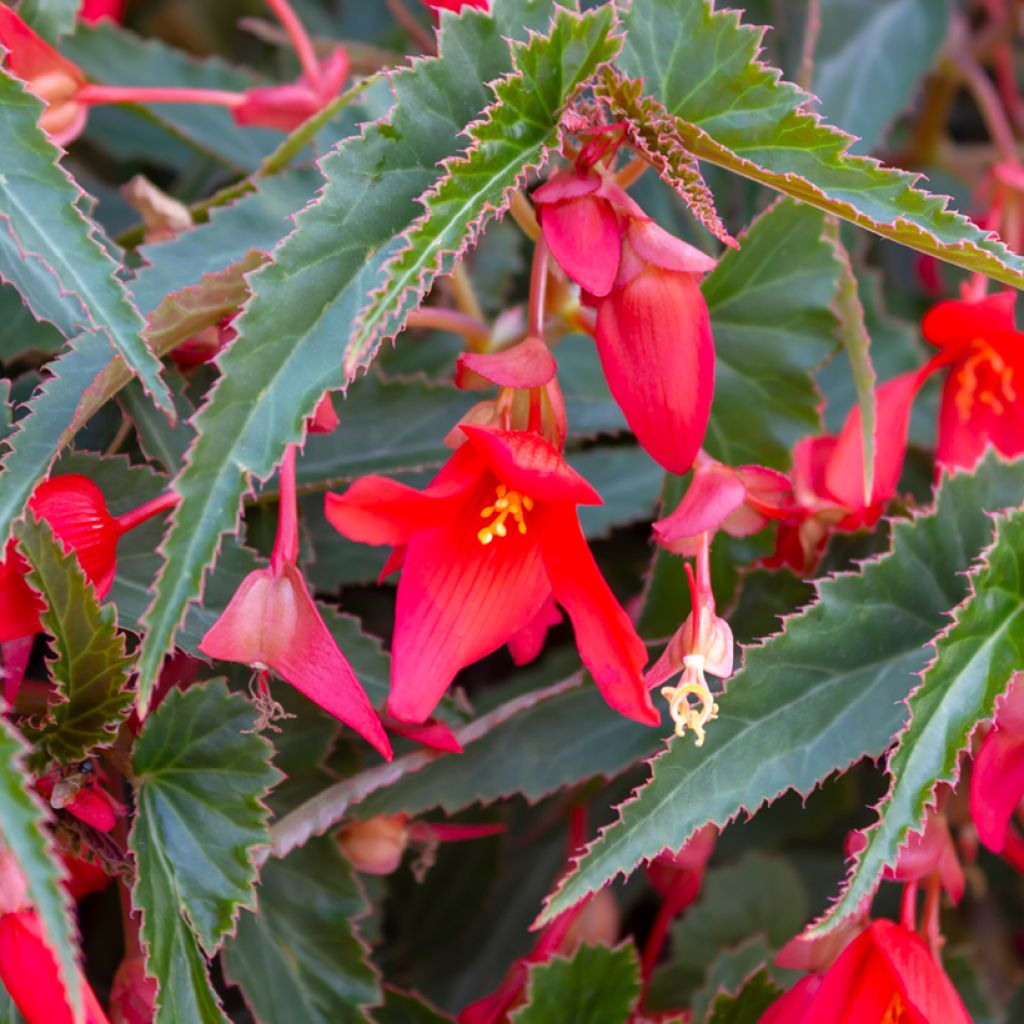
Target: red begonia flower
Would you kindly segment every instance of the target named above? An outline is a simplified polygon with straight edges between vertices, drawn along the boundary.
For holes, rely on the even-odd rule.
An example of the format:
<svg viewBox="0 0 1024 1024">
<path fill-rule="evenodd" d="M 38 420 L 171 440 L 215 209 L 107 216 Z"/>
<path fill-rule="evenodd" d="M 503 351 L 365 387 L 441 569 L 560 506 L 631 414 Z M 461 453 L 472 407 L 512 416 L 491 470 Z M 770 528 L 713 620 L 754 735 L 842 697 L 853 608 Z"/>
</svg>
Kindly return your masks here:
<svg viewBox="0 0 1024 1024">
<path fill-rule="evenodd" d="M 125 0 L 83 0 L 79 15 L 82 20 L 90 23 L 94 23 L 104 18 L 109 18 L 119 22 L 123 21 L 125 10 Z"/>
<path fill-rule="evenodd" d="M 329 393 L 325 393 L 317 405 L 313 413 L 307 420 L 308 429 L 310 433 L 321 434 L 330 434 L 339 426 L 339 420 L 333 402 Z"/>
<path fill-rule="evenodd" d="M 528 664 L 537 658 L 541 652 L 549 629 L 561 623 L 563 617 L 553 598 L 551 596 L 540 610 L 526 626 L 511 637 L 508 642 L 509 652 L 515 664 L 521 666 Z"/>
<path fill-rule="evenodd" d="M 399 721 L 383 711 L 380 715 L 382 723 L 386 729 L 429 748 L 447 753 L 463 753 L 463 747 L 447 724 L 437 719 L 429 719 L 423 723 L 412 723 Z"/>
<path fill-rule="evenodd" d="M 78 819 L 102 832 L 110 832 L 116 823 L 118 804 L 99 784 L 98 779 L 93 775 L 66 791 L 61 788 L 62 774 L 60 768 L 38 777 L 35 788 L 54 808 L 66 810 Z"/>
<path fill-rule="evenodd" d="M 230 106 L 233 119 L 240 125 L 257 126 L 290 132 L 314 115 L 339 95 L 349 74 L 350 64 L 347 51 L 339 46 L 329 57 L 319 63 L 317 79 L 313 80 L 305 73 L 297 82 L 246 90 L 240 103 Z"/>
<path fill-rule="evenodd" d="M 495 352 L 482 353 L 464 352 L 457 359 L 455 379 L 456 386 L 462 389 L 471 389 L 496 384 L 502 387 L 525 389 L 545 386 L 554 378 L 557 371 L 557 364 L 548 347 L 539 339 L 528 336 L 514 346 Z"/>
<path fill-rule="evenodd" d="M 27 1024 L 73 1024 L 73 1016 L 55 958 L 45 940 L 43 930 L 37 914 L 31 908 L 0 914 L 0 979 Z M 109 1024 L 106 1015 L 88 984 L 82 978 L 81 985 L 86 1024 Z"/>
<path fill-rule="evenodd" d="M 676 915 L 695 901 L 700 893 L 707 863 L 713 854 L 719 833 L 717 827 L 709 824 L 697 831 L 677 853 L 663 852 L 647 865 L 646 873 L 653 886 L 663 899 L 671 901 Z"/>
<path fill-rule="evenodd" d="M 344 535 L 359 542 L 404 547 L 404 561 L 398 589 L 389 713 L 402 720 L 422 721 L 430 715 L 459 670 L 499 648 L 531 623 L 553 595 L 572 620 L 580 653 L 610 707 L 648 725 L 659 720 L 640 676 L 647 654 L 630 621 L 604 581 L 583 536 L 575 507 L 580 504 L 600 504 L 600 497 L 549 442 L 534 432 L 493 430 L 465 425 L 461 428 L 467 439 L 422 493 L 385 477 L 363 477 L 343 495 L 326 495 L 326 518 Z"/>
<path fill-rule="evenodd" d="M 771 1004 L 758 1020 L 758 1024 L 802 1024 L 805 1014 L 821 984 L 821 979 L 816 975 L 807 975 Z"/>
<path fill-rule="evenodd" d="M 1014 812 L 1024 797 L 1024 688 L 1019 674 L 1015 674 L 1005 695 L 998 704 L 994 726 L 984 738 L 974 758 L 970 786 L 970 809 L 981 843 L 994 852 L 1001 852 L 1006 845 L 1007 832 Z"/>
<path fill-rule="evenodd" d="M 690 467 L 703 442 L 713 397 L 715 353 L 708 310 L 697 281 L 700 274 L 712 268 L 715 261 L 646 220 L 630 219 L 616 282 L 610 293 L 598 301 L 595 339 L 608 387 L 641 445 L 657 462 L 672 473 L 685 473 Z"/>
<path fill-rule="evenodd" d="M 447 10 L 458 13 L 465 7 L 473 8 L 487 11 L 489 8 L 489 0 L 423 0 L 426 6 L 436 11 Z"/>
<path fill-rule="evenodd" d="M 357 731 L 388 760 L 392 752 L 383 727 L 363 689 L 316 608 L 300 570 L 292 564 L 252 571 L 243 581 L 222 614 L 205 635 L 197 648 L 209 657 L 272 670 L 330 714 Z"/>
<path fill-rule="evenodd" d="M 970 1019 L 950 980 L 917 933 L 886 920 L 874 922 L 848 946 L 824 976 L 819 987 L 800 1020 L 801 1024 L 887 1024 L 897 1020 L 902 1024 L 970 1024 Z"/>
<path fill-rule="evenodd" d="M 943 351 L 928 366 L 933 369 L 949 366 L 941 400 L 936 458 L 940 464 L 951 467 L 972 468 L 989 443 L 1008 458 L 1024 453 L 1024 335 L 1015 329 L 1014 314 L 1015 291 L 1006 291 L 975 301 L 950 300 L 936 305 L 924 317 L 922 328 L 925 338 Z"/>
<path fill-rule="evenodd" d="M 61 857 L 67 871 L 64 886 L 72 900 L 77 901 L 90 894 L 105 890 L 114 879 L 99 863 L 65 853 Z"/>
<path fill-rule="evenodd" d="M 110 1012 L 112 1024 L 152 1024 L 155 1016 L 158 986 L 155 980 L 146 974 L 145 958 L 140 955 L 124 957 L 114 976 L 110 996 Z"/>
<path fill-rule="evenodd" d="M 8 5 L 0 3 L 0 46 L 8 51 L 3 63 L 7 70 L 26 83 L 32 92 L 45 102 L 46 106 L 40 120 L 40 127 L 59 145 L 65 145 L 78 136 L 84 128 L 87 116 L 87 107 L 77 99 L 77 94 L 86 83 L 85 76 L 77 66 L 62 56 L 30 28 Z"/>
<path fill-rule="evenodd" d="M 966 885 L 962 867 L 945 817 L 934 810 L 928 810 L 922 832 L 912 834 L 910 838 L 900 849 L 895 866 L 887 866 L 881 876 L 887 880 L 903 883 L 920 881 L 938 870 L 943 887 L 953 901 L 960 902 Z M 864 850 L 869 842 L 865 831 L 855 830 L 849 834 L 846 844 L 846 856 L 851 856 Z"/>
</svg>

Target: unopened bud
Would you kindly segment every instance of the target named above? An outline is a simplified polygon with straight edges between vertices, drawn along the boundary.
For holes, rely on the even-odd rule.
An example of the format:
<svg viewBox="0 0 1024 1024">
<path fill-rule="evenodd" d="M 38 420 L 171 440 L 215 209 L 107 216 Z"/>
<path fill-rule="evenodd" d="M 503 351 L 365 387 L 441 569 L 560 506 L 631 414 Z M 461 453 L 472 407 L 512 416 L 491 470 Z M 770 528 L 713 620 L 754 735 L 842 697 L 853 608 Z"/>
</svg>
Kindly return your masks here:
<svg viewBox="0 0 1024 1024">
<path fill-rule="evenodd" d="M 569 957 L 580 944 L 613 945 L 620 935 L 621 915 L 617 901 L 610 890 L 602 889 L 590 899 L 570 925 L 559 947 L 559 952 Z"/>
<path fill-rule="evenodd" d="M 403 815 L 388 816 L 380 815 L 365 821 L 354 823 L 343 830 L 338 838 L 340 848 L 356 870 L 365 874 L 386 875 L 391 874 L 399 867 L 408 842 L 407 816 Z"/>
<path fill-rule="evenodd" d="M 109 1013 L 111 1024 L 152 1024 L 155 1014 L 155 1003 L 157 992 L 157 983 L 145 973 L 144 959 L 140 956 L 125 958 L 120 964 L 114 977 L 110 1000 Z"/>
</svg>

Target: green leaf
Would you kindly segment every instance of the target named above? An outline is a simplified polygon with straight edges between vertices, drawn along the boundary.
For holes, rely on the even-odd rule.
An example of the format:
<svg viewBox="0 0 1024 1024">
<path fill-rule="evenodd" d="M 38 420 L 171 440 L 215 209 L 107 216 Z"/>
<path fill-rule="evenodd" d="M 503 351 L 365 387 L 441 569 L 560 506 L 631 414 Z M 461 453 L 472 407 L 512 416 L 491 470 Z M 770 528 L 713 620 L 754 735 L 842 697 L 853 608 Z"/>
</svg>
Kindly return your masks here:
<svg viewBox="0 0 1024 1024">
<path fill-rule="evenodd" d="M 1018 510 L 996 519 L 994 542 L 971 572 L 971 591 L 966 601 L 954 611 L 953 622 L 933 643 L 933 657 L 908 702 L 910 719 L 889 759 L 890 789 L 878 808 L 879 821 L 867 830 L 867 847 L 856 856 L 844 891 L 817 930 L 825 930 L 856 911 L 874 891 L 885 867 L 896 863 L 898 852 L 913 832 L 919 832 L 928 806 L 934 803 L 936 787 L 943 782 L 954 782 L 959 775 L 958 762 L 978 724 L 993 717 L 997 699 L 1001 696 L 1012 673 L 1024 669 L 1024 512 Z"/>
<path fill-rule="evenodd" d="M 59 324 L 65 316 L 66 294 L 74 297 L 81 306 L 81 323 L 105 334 L 158 403 L 171 410 L 170 396 L 160 376 L 160 363 L 141 340 L 142 321 L 117 274 L 118 266 L 108 254 L 110 244 L 97 224 L 82 211 L 86 197 L 69 174 L 56 162 L 60 152 L 37 127 L 44 105 L 17 80 L 0 71 L 0 152 L 20 154 L 18 162 L 8 161 L 0 178 L 0 229 L 10 231 L 24 257 L 39 262 L 50 272 L 36 279 L 45 286 L 23 296 L 36 315 Z M 83 390 L 87 381 L 78 382 Z"/>
<path fill-rule="evenodd" d="M 747 980 L 737 995 L 720 994 L 715 998 L 710 1009 L 709 1024 L 758 1024 L 764 1013 L 778 997 L 782 995 L 782 991 L 772 980 L 767 970 L 762 969 Z"/>
<path fill-rule="evenodd" d="M 137 814 L 129 841 L 138 867 L 132 902 L 143 912 L 141 936 L 148 950 L 147 970 L 159 981 L 157 1024 L 174 1024 L 185 1021 L 226 1021 L 208 981 L 200 943 L 210 956 L 234 924 L 240 907 L 254 907 L 255 852 L 266 840 L 267 811 L 262 801 L 279 776 L 270 763 L 271 744 L 253 732 L 255 712 L 243 695 L 231 694 L 219 679 L 181 691 L 173 688 L 146 722 L 134 750 Z"/>
<path fill-rule="evenodd" d="M 523 0 L 500 5 L 493 18 L 472 10 L 444 22 L 439 43 L 444 59 L 427 59 L 391 76 L 396 103 L 387 119 L 369 126 L 361 136 L 346 140 L 319 163 L 327 181 L 316 200 L 295 218 L 296 229 L 273 253 L 273 263 L 250 277 L 253 296 L 237 323 L 239 337 L 219 360 L 222 378 L 196 419 L 199 437 L 176 487 L 183 498 L 162 549 L 165 559 L 146 618 L 147 633 L 139 656 L 139 705 L 145 708 L 160 666 L 190 602 L 201 594 L 204 569 L 211 563 L 222 534 L 235 526 L 248 472 L 263 480 L 270 476 L 286 444 L 300 439 L 304 422 L 326 389 L 342 387 L 346 379 L 339 362 L 339 338 L 347 337 L 366 295 L 381 282 L 381 268 L 416 215 L 415 199 L 440 178 L 438 162 L 458 151 L 457 134 L 486 106 L 488 94 L 484 83 L 511 70 L 508 37 L 520 39 L 549 20 L 551 0 Z"/>
<path fill-rule="evenodd" d="M 24 1018 L 18 1011 L 6 990 L 7 989 L 0 985 L 0 1024 L 25 1024 Z"/>
<path fill-rule="evenodd" d="M 622 16 L 627 38 L 618 65 L 634 83 L 607 74 L 604 92 L 612 106 L 612 118 L 639 119 L 643 89 L 671 115 L 677 136 L 694 157 L 723 167 L 852 222 L 879 235 L 1018 288 L 1024 286 L 1024 261 L 966 218 L 945 208 L 945 200 L 915 188 L 916 176 L 846 152 L 851 137 L 825 124 L 805 107 L 810 97 L 757 59 L 763 30 L 740 24 L 737 11 L 715 11 L 708 0 L 634 0 Z"/>
<path fill-rule="evenodd" d="M 426 1003 L 422 998 L 390 988 L 385 988 L 383 1006 L 374 1010 L 372 1014 L 373 1024 L 451 1024 L 452 1019 Z"/>
<path fill-rule="evenodd" d="M 182 374 L 171 365 L 164 368 L 165 378 L 171 391 L 176 411 L 177 421 L 172 427 L 163 415 L 149 402 L 137 381 L 132 381 L 117 396 L 123 411 L 132 421 L 140 448 L 149 458 L 157 460 L 168 472 L 175 473 L 182 463 L 188 448 L 194 439 L 194 433 L 190 421 L 195 411 L 185 392 L 187 383 Z"/>
<path fill-rule="evenodd" d="M 50 43 L 55 43 L 59 37 L 72 31 L 82 0 L 23 0 L 18 8 L 18 16 L 39 35 Z"/>
<path fill-rule="evenodd" d="M 101 605 L 94 588 L 86 579 L 73 552 L 65 553 L 46 523 L 30 516 L 16 529 L 20 549 L 30 564 L 28 582 L 43 598 L 47 609 L 39 616 L 45 631 L 51 636 L 56 657 L 49 662 L 50 674 L 57 687 L 58 701 L 51 707 L 51 719 L 35 735 L 51 758 L 62 764 L 81 758 L 95 746 L 109 744 L 133 700 L 127 689 L 129 664 L 123 636 L 117 631 L 117 618 L 113 605 Z"/>
<path fill-rule="evenodd" d="M 366 1019 L 365 1008 L 381 1000 L 376 971 L 368 961 L 368 950 L 355 930 L 353 921 L 367 912 L 366 901 L 351 868 L 332 838 L 321 838 L 294 851 L 285 859 L 268 861 L 263 870 L 256 912 L 240 916 L 236 935 L 228 941 L 223 955 L 226 975 L 240 987 L 257 1020 L 273 1022 L 301 1021 L 305 1024 L 357 1024 Z"/>
<path fill-rule="evenodd" d="M 13 856 L 26 880 L 28 901 L 37 912 L 49 945 L 54 952 L 73 1007 L 81 1006 L 80 980 L 71 901 L 62 884 L 65 874 L 59 854 L 48 829 L 48 817 L 38 797 L 28 791 L 25 784 L 31 775 L 25 764 L 26 745 L 5 717 L 0 719 L 0 842 Z"/>
<path fill-rule="evenodd" d="M 876 378 L 870 355 L 870 337 L 866 327 L 864 309 L 860 300 L 857 280 L 854 274 L 849 254 L 841 241 L 839 221 L 830 217 L 826 222 L 826 235 L 834 248 L 836 257 L 841 269 L 835 304 L 839 336 L 846 353 L 854 382 L 858 405 L 861 412 L 865 506 L 869 505 L 872 492 L 875 451 L 876 411 L 875 387 Z"/>
<path fill-rule="evenodd" d="M 614 528 L 634 522 L 651 519 L 660 494 L 665 474 L 642 450 L 632 444 L 613 447 L 594 447 L 568 457 L 570 464 L 593 485 L 603 499 L 604 505 L 579 508 L 580 521 L 587 537 L 591 539 L 607 536 Z"/>
<path fill-rule="evenodd" d="M 638 957 L 634 946 L 629 942 L 613 948 L 597 945 L 581 945 L 570 959 L 558 957 L 529 967 L 526 1006 L 512 1014 L 513 1024 L 547 1024 L 556 1020 L 563 1024 L 623 1024 L 630 1019 L 640 993 L 640 974 Z"/>
<path fill-rule="evenodd" d="M 720 712 L 702 749 L 679 739 L 652 761 L 652 779 L 619 808 L 620 819 L 597 838 L 545 907 L 541 920 L 547 920 L 614 877 L 669 848 L 678 849 L 695 830 L 710 821 L 722 826 L 743 811 L 751 813 L 790 789 L 806 794 L 825 777 L 865 756 L 880 756 L 903 725 L 906 711 L 901 703 L 930 659 L 929 643 L 947 623 L 948 611 L 965 598 L 968 585 L 963 575 L 992 537 L 991 511 L 1019 505 L 1024 491 L 1024 462 L 1008 463 L 988 457 L 973 475 L 960 474 L 942 483 L 934 511 L 909 521 L 894 521 L 891 552 L 863 566 L 862 574 L 841 574 L 817 582 L 818 602 L 786 620 L 784 632 L 745 652 L 743 667 L 719 699 Z"/>
<path fill-rule="evenodd" d="M 882 139 L 886 129 L 911 100 L 924 75 L 936 59 L 949 27 L 949 0 L 824 0 L 821 6 L 821 27 L 815 48 L 812 92 L 819 98 L 821 110 L 829 120 L 861 139 L 858 150 L 871 151 Z"/>
<path fill-rule="evenodd" d="M 270 84 L 215 57 L 199 59 L 153 38 L 144 39 L 109 20 L 93 25 L 81 25 L 76 33 L 62 44 L 62 52 L 82 68 L 91 80 L 106 85 L 133 87 L 142 83 L 169 87 L 243 91 L 254 86 Z M 196 149 L 226 166 L 245 172 L 256 170 L 264 158 L 282 139 L 281 133 L 237 125 L 226 108 L 204 104 L 161 104 L 146 105 L 144 115 Z"/>
<path fill-rule="evenodd" d="M 787 469 L 794 443 L 819 428 L 819 398 L 808 372 L 832 352 L 835 321 L 833 307 L 841 269 L 824 235 L 824 219 L 818 210 L 784 199 L 760 216 L 741 237 L 742 249 L 725 253 L 701 286 L 710 311 L 716 349 L 715 393 L 705 447 L 712 456 L 730 465 L 758 464 Z"/>
<path fill-rule="evenodd" d="M 714 1010 L 723 996 L 734 997 L 743 991 L 753 976 L 768 973 L 760 969 L 771 958 L 772 950 L 762 938 L 756 937 L 732 949 L 718 949 L 709 969 L 703 987 L 694 995 L 691 1005 L 692 1021 L 711 1023 Z M 764 987 L 760 985 L 757 991 L 764 993 Z M 758 1022 L 755 1016 L 751 1024 Z"/>
<path fill-rule="evenodd" d="M 505 210 L 512 191 L 524 185 L 529 172 L 543 167 L 558 142 L 561 116 L 582 86 L 617 54 L 622 40 L 611 35 L 615 10 L 609 4 L 581 15 L 562 9 L 557 10 L 548 33 L 513 46 L 512 71 L 493 87 L 495 100 L 465 132 L 471 143 L 467 152 L 445 161 L 443 178 L 421 199 L 426 211 L 403 236 L 404 247 L 382 268 L 387 281 L 361 313 L 360 322 L 346 345 L 344 364 L 348 379 L 372 360 L 381 342 L 392 338 L 403 328 L 407 314 L 419 304 L 437 275 L 451 272 L 462 252 L 472 246 L 488 220 Z"/>
</svg>

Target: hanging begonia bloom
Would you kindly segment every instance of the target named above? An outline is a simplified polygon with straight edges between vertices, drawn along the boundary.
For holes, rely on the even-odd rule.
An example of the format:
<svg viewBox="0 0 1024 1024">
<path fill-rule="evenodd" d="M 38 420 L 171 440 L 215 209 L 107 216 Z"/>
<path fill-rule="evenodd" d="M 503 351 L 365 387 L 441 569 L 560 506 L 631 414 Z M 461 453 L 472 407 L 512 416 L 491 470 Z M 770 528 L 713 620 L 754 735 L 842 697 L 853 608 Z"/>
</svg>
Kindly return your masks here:
<svg viewBox="0 0 1024 1024">
<path fill-rule="evenodd" d="M 801 1024 L 945 1024 L 970 1024 L 970 1018 L 948 977 L 918 933 L 886 920 L 877 920 L 851 942 L 823 977 L 820 985 L 799 1020 Z M 783 1024 L 785 1017 L 766 1018 Z"/>
<path fill-rule="evenodd" d="M 115 973 L 110 994 L 110 1010 L 111 1024 L 153 1024 L 156 1013 L 157 982 L 146 973 L 144 955 L 127 956 L 122 960 Z"/>
<path fill-rule="evenodd" d="M 665 469 L 679 475 L 689 470 L 703 442 L 713 397 L 715 352 L 708 310 L 698 283 L 699 275 L 713 268 L 716 261 L 666 232 L 649 220 L 630 219 L 623 243 L 622 257 L 614 289 L 598 302 L 595 338 L 604 374 L 610 390 L 641 446 Z"/>
<path fill-rule="evenodd" d="M 43 100 L 46 106 L 40 120 L 40 126 L 57 145 L 66 145 L 80 134 L 84 128 L 87 116 L 87 106 L 78 100 L 77 94 L 86 84 L 86 78 L 77 66 L 62 56 L 26 24 L 8 5 L 0 3 L 0 47 L 8 51 L 2 65 L 15 76 L 25 82 L 33 93 Z"/>
<path fill-rule="evenodd" d="M 805 1014 L 812 1002 L 817 991 L 821 984 L 821 979 L 815 975 L 809 975 L 798 982 L 770 1005 L 759 1019 L 757 1024 L 802 1024 L 805 1018 Z"/>
<path fill-rule="evenodd" d="M 969 797 L 971 814 L 981 841 L 989 850 L 999 853 L 1005 848 L 1011 820 L 1024 795 L 1024 678 L 1018 673 L 1013 676 L 1006 693 L 997 706 L 994 726 L 983 739 L 973 761 Z"/>
<path fill-rule="evenodd" d="M 239 125 L 264 127 L 286 132 L 291 132 L 317 113 L 340 94 L 350 72 L 350 62 L 346 49 L 339 47 L 328 57 L 319 63 L 317 77 L 313 80 L 308 73 L 302 75 L 297 82 L 279 85 L 253 88 L 243 94 L 240 102 L 230 107 L 233 118 Z"/>
<path fill-rule="evenodd" d="M 82 21 L 89 23 L 94 23 L 106 18 L 119 22 L 123 21 L 125 10 L 125 0 L 83 0 L 79 15 Z"/>
<path fill-rule="evenodd" d="M 459 670 L 499 648 L 531 623 L 552 596 L 567 612 L 575 629 L 578 650 L 609 705 L 626 716 L 651 725 L 659 721 L 641 677 L 647 651 L 600 573 L 581 531 L 576 506 L 602 503 L 600 497 L 547 440 L 532 431 L 491 429 L 462 425 L 466 440 L 422 493 L 389 478 L 373 476 L 358 479 L 344 495 L 326 495 L 326 517 L 339 532 L 353 540 L 404 549 L 392 650 L 392 683 L 388 709 L 396 718 L 422 722 L 433 711 Z"/>
<path fill-rule="evenodd" d="M 923 319 L 922 328 L 925 338 L 942 351 L 929 365 L 933 370 L 948 366 L 940 407 L 936 459 L 943 466 L 971 469 L 990 443 L 1004 456 L 1013 457 L 1024 452 L 1024 334 L 1016 330 L 1014 319 L 1015 291 L 1005 291 L 974 302 L 951 299 L 932 308 Z"/>
<path fill-rule="evenodd" d="M 294 565 L 283 565 L 277 570 L 269 568 L 252 571 L 243 581 L 222 614 L 204 636 L 197 648 L 208 657 L 249 665 L 258 670 L 271 670 L 330 714 L 356 730 L 388 760 L 392 750 L 383 727 L 366 694 L 316 608 L 300 570 Z"/>
<path fill-rule="evenodd" d="M 489 0 L 423 0 L 425 5 L 435 11 L 446 10 L 452 11 L 457 13 L 466 7 L 478 9 L 486 11 L 489 9 Z"/>
</svg>

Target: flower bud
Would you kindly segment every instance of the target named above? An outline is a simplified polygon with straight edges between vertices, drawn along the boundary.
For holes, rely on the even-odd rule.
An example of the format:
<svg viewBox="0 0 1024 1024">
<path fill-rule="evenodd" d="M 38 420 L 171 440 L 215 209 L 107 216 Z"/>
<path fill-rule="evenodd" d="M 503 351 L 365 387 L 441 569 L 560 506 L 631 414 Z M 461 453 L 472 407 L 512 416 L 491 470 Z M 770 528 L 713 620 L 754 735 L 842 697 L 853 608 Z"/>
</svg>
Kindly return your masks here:
<svg viewBox="0 0 1024 1024">
<path fill-rule="evenodd" d="M 157 992 L 157 983 L 146 974 L 144 958 L 139 955 L 124 958 L 119 966 L 114 977 L 110 998 L 109 1014 L 111 1024 L 152 1024 L 155 1013 L 155 1003 Z"/>
<path fill-rule="evenodd" d="M 368 874 L 385 875 L 393 873 L 400 864 L 409 839 L 407 815 L 380 815 L 362 822 L 355 822 L 344 829 L 338 837 L 339 846 L 356 871 Z"/>
</svg>

